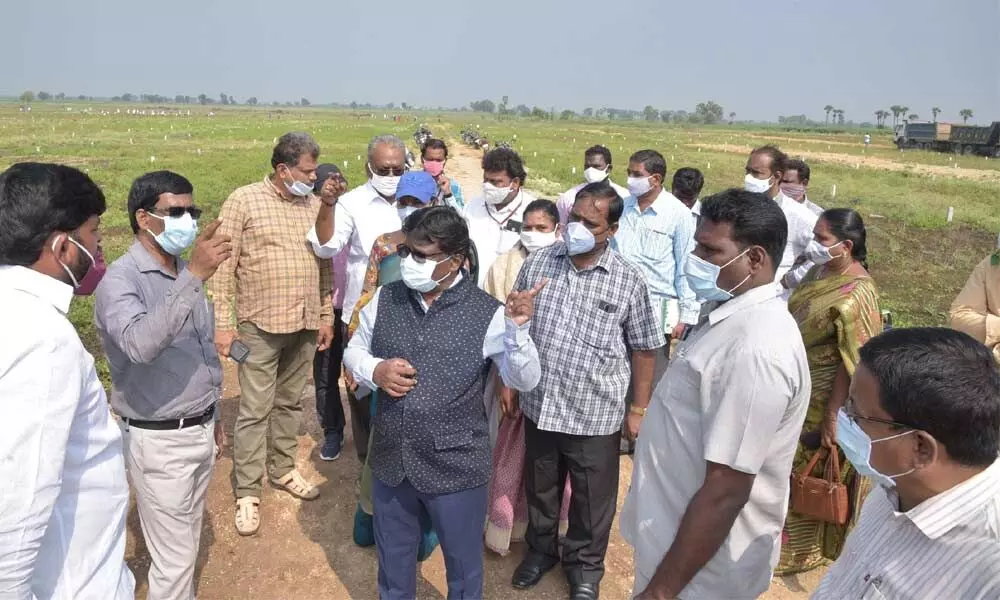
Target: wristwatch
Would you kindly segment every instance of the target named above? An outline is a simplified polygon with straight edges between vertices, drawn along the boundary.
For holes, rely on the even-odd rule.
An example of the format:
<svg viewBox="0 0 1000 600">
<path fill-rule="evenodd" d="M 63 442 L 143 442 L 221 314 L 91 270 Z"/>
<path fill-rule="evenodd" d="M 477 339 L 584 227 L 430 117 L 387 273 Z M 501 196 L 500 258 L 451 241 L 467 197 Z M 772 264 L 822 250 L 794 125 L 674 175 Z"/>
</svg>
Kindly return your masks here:
<svg viewBox="0 0 1000 600">
<path fill-rule="evenodd" d="M 630 413 L 640 416 L 645 416 L 647 412 L 647 407 L 639 407 L 634 405 L 630 405 L 629 410 Z"/>
</svg>

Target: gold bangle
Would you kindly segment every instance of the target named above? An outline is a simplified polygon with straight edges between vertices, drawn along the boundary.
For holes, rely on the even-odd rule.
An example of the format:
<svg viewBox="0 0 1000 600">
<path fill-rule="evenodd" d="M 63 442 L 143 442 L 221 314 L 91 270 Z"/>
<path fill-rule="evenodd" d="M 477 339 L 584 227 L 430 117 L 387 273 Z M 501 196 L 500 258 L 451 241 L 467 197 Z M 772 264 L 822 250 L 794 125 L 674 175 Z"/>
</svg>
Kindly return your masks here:
<svg viewBox="0 0 1000 600">
<path fill-rule="evenodd" d="M 639 407 L 632 404 L 629 408 L 629 412 L 636 415 L 641 416 L 645 416 L 647 412 L 647 407 Z"/>
</svg>

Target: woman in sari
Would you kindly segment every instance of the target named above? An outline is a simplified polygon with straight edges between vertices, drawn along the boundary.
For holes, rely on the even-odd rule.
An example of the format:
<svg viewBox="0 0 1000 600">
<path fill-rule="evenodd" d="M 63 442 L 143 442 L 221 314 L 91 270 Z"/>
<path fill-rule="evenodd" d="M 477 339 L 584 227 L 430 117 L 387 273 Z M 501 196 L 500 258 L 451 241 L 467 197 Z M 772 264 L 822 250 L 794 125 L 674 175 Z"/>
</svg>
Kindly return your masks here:
<svg viewBox="0 0 1000 600">
<path fill-rule="evenodd" d="M 814 239 L 807 248 L 806 255 L 816 266 L 809 271 L 789 299 L 789 309 L 799 326 L 806 349 L 812 383 L 810 404 L 793 465 L 793 473 L 799 473 L 817 452 L 840 452 L 841 481 L 849 490 L 850 518 L 844 526 L 805 517 L 790 510 L 785 523 L 780 561 L 775 573 L 787 575 L 816 568 L 836 559 L 860 509 L 861 502 L 870 487 L 867 479 L 858 476 L 836 444 L 837 413 L 847 399 L 849 384 L 859 359 L 859 348 L 882 330 L 878 291 L 867 270 L 866 230 L 861 216 L 851 209 L 831 209 L 822 213 L 814 227 Z M 825 461 L 821 459 L 810 475 L 823 478 Z"/>
<path fill-rule="evenodd" d="M 495 415 L 490 415 L 490 420 L 499 419 L 493 453 L 493 465 L 489 491 L 488 516 L 484 543 L 491 550 L 501 555 L 509 553 L 511 543 L 523 540 L 527 526 L 527 503 L 523 482 L 525 444 L 523 415 L 518 409 L 512 414 L 501 413 L 502 401 L 493 402 Z M 540 198 L 532 202 L 525 208 L 519 242 L 509 251 L 498 258 L 489 269 L 483 284 L 485 291 L 503 303 L 511 291 L 521 268 L 530 253 L 553 244 L 559 235 L 559 212 L 554 202 Z M 502 385 L 494 372 L 487 390 L 488 395 L 513 399 L 517 392 Z M 564 534 L 568 526 L 569 481 L 567 476 L 560 515 L 560 533 Z"/>
</svg>

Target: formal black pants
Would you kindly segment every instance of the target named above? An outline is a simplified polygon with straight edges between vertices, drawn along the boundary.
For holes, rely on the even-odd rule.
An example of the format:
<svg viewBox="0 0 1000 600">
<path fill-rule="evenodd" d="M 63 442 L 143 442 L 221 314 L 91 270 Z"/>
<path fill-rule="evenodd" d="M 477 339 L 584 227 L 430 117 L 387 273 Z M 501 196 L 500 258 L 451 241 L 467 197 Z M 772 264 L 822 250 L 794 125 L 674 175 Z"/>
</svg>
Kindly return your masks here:
<svg viewBox="0 0 1000 600">
<path fill-rule="evenodd" d="M 342 311 L 336 308 L 334 316 L 334 339 L 330 347 L 326 351 L 315 353 L 313 368 L 316 402 L 316 409 L 319 423 L 325 434 L 331 434 L 340 435 L 342 440 L 346 421 L 345 414 L 341 399 L 339 382 L 341 374 L 345 332 L 346 326 L 341 319 Z"/>
<path fill-rule="evenodd" d="M 570 583 L 599 583 L 604 574 L 604 561 L 617 502 L 619 475 L 619 432 L 603 436 L 581 436 L 540 430 L 531 419 L 524 418 L 526 447 L 524 481 L 527 496 L 529 524 L 526 537 L 530 551 L 555 560 L 559 560 L 558 533 L 560 506 L 566 474 L 570 477 L 572 491 L 568 517 L 568 531 L 563 541 L 562 564 Z"/>
</svg>

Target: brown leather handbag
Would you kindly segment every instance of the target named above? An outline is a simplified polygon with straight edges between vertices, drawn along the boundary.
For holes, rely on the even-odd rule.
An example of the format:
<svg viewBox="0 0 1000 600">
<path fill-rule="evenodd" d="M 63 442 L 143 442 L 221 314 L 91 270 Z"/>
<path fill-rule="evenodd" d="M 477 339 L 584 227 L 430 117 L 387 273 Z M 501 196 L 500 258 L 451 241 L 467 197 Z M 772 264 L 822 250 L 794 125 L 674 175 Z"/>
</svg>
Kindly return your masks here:
<svg viewBox="0 0 1000 600">
<path fill-rule="evenodd" d="M 811 460 L 798 472 L 793 472 L 791 476 L 791 494 L 790 498 L 791 510 L 803 516 L 839 525 L 847 524 L 849 517 L 848 487 L 840 482 L 841 474 L 839 462 L 839 452 L 836 448 L 832 452 L 824 448 L 814 453 Z M 822 478 L 810 476 L 814 468 L 826 457 L 824 474 Z"/>
</svg>

